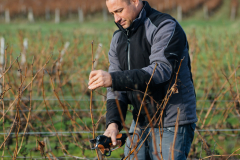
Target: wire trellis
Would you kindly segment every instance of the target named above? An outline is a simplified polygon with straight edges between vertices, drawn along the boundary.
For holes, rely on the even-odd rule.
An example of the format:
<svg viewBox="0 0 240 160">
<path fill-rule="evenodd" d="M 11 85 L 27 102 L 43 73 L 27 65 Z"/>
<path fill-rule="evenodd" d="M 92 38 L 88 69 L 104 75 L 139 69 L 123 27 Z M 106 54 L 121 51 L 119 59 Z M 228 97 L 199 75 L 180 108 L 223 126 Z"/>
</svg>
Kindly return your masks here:
<svg viewBox="0 0 240 160">
<path fill-rule="evenodd" d="M 19 132 L 18 135 L 25 135 L 23 134 L 28 135 L 48 135 L 48 134 L 53 136 L 59 134 L 57 135 L 70 134 L 89 134 L 94 132 L 91 131 L 80 131 L 76 132 L 29 132 L 23 133 L 25 132 Z M 198 130 L 198 132 L 231 132 L 238 131 L 239 133 L 240 129 L 200 129 L 202 130 Z M 95 131 L 95 133 L 102 134 L 106 131 Z M 8 135 L 8 133 L 0 133 L 0 135 Z M 126 133 L 124 130 L 122 133 Z M 10 133 L 13 135 L 16 133 Z"/>
</svg>

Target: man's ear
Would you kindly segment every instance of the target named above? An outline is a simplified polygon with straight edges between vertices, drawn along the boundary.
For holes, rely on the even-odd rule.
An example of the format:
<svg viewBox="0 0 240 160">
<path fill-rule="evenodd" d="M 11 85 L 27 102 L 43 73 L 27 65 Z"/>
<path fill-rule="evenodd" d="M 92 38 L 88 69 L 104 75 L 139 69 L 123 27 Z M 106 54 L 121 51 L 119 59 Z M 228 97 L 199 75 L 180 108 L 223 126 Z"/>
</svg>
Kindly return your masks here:
<svg viewBox="0 0 240 160">
<path fill-rule="evenodd" d="M 130 2 L 135 4 L 140 2 L 138 1 L 140 0 L 130 0 Z"/>
<path fill-rule="evenodd" d="M 138 6 L 139 2 L 139 0 L 130 0 L 130 2 L 136 6 Z"/>
</svg>

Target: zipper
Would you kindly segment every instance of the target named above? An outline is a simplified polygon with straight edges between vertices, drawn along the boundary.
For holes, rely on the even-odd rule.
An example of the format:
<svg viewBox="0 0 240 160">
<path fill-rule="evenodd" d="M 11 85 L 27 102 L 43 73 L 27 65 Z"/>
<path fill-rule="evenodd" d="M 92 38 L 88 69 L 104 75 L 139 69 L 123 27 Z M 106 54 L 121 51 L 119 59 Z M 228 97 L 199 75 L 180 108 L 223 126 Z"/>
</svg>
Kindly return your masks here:
<svg viewBox="0 0 240 160">
<path fill-rule="evenodd" d="M 126 49 L 128 56 L 128 70 L 132 69 L 130 67 L 130 41 L 129 34 L 129 30 L 125 30 L 127 31 L 127 51 Z M 133 92 L 130 92 L 131 98 L 131 103 L 133 99 Z"/>
<path fill-rule="evenodd" d="M 127 48 L 128 52 L 127 50 L 128 54 L 128 70 L 132 69 L 130 67 L 130 39 L 128 39 L 127 42 L 128 48 L 127 46 L 128 50 Z"/>
<path fill-rule="evenodd" d="M 129 30 L 125 30 L 127 31 L 127 38 L 128 36 L 127 42 L 127 46 L 128 60 L 128 70 L 132 69 L 130 67 L 130 41 L 129 34 Z"/>
</svg>

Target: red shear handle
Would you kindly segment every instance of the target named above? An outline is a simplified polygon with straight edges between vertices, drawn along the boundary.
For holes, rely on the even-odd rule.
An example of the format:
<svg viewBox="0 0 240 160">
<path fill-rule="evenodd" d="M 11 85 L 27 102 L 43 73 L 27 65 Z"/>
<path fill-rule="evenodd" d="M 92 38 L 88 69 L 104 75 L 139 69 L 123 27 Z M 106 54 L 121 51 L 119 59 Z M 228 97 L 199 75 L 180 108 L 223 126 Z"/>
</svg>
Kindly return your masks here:
<svg viewBox="0 0 240 160">
<path fill-rule="evenodd" d="M 102 154 L 104 154 L 105 150 L 105 147 L 103 145 L 99 144 L 98 147 Z"/>
<path fill-rule="evenodd" d="M 127 134 L 118 134 L 116 137 L 117 140 L 121 140 L 120 147 L 122 147 L 125 143 L 127 138 Z"/>
</svg>

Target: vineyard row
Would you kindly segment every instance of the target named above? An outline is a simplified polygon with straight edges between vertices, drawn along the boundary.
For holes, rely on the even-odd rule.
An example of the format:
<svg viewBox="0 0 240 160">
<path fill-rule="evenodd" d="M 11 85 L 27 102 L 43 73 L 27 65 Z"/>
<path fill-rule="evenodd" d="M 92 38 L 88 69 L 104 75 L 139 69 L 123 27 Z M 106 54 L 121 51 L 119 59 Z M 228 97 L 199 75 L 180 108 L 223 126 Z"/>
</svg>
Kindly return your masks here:
<svg viewBox="0 0 240 160">
<path fill-rule="evenodd" d="M 8 12 L 9 16 L 14 17 L 24 14 L 27 15 L 30 11 L 35 17 L 44 16 L 49 17 L 48 15 L 59 12 L 60 16 L 79 13 L 80 10 L 84 15 L 99 12 L 106 9 L 105 0 L 87 0 L 89 1 L 81 0 L 57 0 L 59 1 L 51 0 L 41 0 L 37 1 L 29 0 L 0 0 L 0 13 Z M 222 4 L 223 0 L 148 0 L 148 1 L 152 7 L 162 12 L 168 12 L 175 9 L 180 8 L 183 14 L 188 14 L 203 6 L 206 8 L 209 13 L 217 9 Z M 235 8 L 236 12 L 239 5 L 239 0 L 231 0 L 231 8 Z"/>
</svg>

